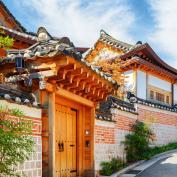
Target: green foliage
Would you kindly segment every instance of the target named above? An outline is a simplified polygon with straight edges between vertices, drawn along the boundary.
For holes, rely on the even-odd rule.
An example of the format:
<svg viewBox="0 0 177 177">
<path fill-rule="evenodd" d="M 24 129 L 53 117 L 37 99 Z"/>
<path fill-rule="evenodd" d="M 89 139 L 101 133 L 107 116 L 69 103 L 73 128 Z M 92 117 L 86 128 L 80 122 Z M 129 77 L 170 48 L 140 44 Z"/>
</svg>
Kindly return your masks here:
<svg viewBox="0 0 177 177">
<path fill-rule="evenodd" d="M 0 48 L 10 48 L 13 44 L 14 40 L 8 36 L 5 36 L 5 35 L 4 31 L 0 29 Z"/>
<path fill-rule="evenodd" d="M 156 146 L 154 147 L 149 149 L 149 151 L 144 152 L 144 155 L 145 159 L 148 159 L 155 155 L 165 152 L 170 150 L 177 149 L 177 142 L 173 142 L 175 143 L 170 143 L 166 145 L 162 146 Z"/>
<path fill-rule="evenodd" d="M 32 133 L 32 129 L 33 125 L 31 121 L 24 118 L 23 119 L 23 114 L 20 110 L 16 109 L 9 110 L 7 107 L 0 106 L 0 177 L 9 176 L 18 176 L 18 174 L 15 170 L 15 166 L 16 166 L 22 163 L 26 160 L 27 160 L 29 156 L 33 151 L 34 145 L 34 141 L 31 135 Z M 9 114 L 10 114 L 16 117 L 9 116 Z"/>
<path fill-rule="evenodd" d="M 132 162 L 146 158 L 145 157 L 145 152 L 149 151 L 149 141 L 152 140 L 153 135 L 154 135 L 150 129 L 145 123 L 138 121 L 137 120 L 133 126 L 132 124 L 132 129 L 133 133 L 126 135 L 125 140 L 124 142 L 123 142 L 125 146 L 126 156 L 128 162 Z"/>
<path fill-rule="evenodd" d="M 21 110 L 17 109 L 11 109 L 10 111 L 10 115 L 11 114 L 15 116 L 21 117 L 25 115 L 24 114 Z"/>
<path fill-rule="evenodd" d="M 108 176 L 121 169 L 125 166 L 124 165 L 121 159 L 117 158 L 113 158 L 110 162 L 103 162 L 100 164 L 101 166 L 100 174 L 102 175 L 106 175 Z"/>
</svg>

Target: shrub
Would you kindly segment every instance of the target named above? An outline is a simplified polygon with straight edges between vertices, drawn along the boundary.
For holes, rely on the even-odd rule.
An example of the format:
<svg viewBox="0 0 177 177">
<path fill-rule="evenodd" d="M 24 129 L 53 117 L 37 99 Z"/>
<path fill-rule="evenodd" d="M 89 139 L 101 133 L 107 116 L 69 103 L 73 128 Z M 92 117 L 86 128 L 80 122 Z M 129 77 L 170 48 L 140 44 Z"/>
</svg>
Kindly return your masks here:
<svg viewBox="0 0 177 177">
<path fill-rule="evenodd" d="M 157 154 L 165 152 L 170 150 L 177 149 L 177 142 L 172 142 L 174 143 L 170 143 L 166 145 L 160 146 L 156 146 L 152 148 L 149 149 L 149 151 L 145 152 L 145 156 L 144 154 L 145 158 L 147 158 L 148 159 L 155 155 L 157 155 Z"/>
<path fill-rule="evenodd" d="M 123 168 L 124 165 L 122 160 L 119 158 L 111 158 L 113 159 L 109 162 L 103 162 L 100 164 L 101 166 L 100 174 L 103 175 L 109 176 L 110 175 L 119 170 Z"/>
<path fill-rule="evenodd" d="M 146 158 L 145 155 L 148 155 L 144 153 L 147 152 L 148 152 L 150 148 L 149 147 L 149 141 L 153 139 L 154 135 L 150 129 L 145 123 L 138 121 L 136 121 L 135 124 L 132 125 L 132 131 L 134 131 L 130 134 L 126 135 L 125 140 L 123 143 L 125 145 L 125 149 L 126 153 L 127 162 L 132 162 Z"/>
<path fill-rule="evenodd" d="M 34 141 L 31 135 L 32 133 L 32 129 L 33 125 L 32 122 L 23 118 L 23 113 L 19 110 L 16 109 L 10 110 L 8 108 L 0 106 L 0 111 L 0 177 L 9 176 L 18 176 L 18 172 L 17 174 L 15 168 L 18 164 L 22 163 L 26 160 L 28 159 L 29 155 L 33 152 L 34 142 Z M 8 115 L 11 114 L 12 116 Z"/>
</svg>

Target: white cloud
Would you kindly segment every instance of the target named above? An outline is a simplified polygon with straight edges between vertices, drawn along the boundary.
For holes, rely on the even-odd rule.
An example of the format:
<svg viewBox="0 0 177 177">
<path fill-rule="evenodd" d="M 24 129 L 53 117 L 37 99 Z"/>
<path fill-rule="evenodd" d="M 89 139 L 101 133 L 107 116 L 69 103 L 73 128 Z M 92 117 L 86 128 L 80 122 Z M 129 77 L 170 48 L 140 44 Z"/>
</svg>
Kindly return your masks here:
<svg viewBox="0 0 177 177">
<path fill-rule="evenodd" d="M 174 66 L 172 67 L 177 67 L 177 1 L 175 0 L 148 0 L 148 1 L 150 4 L 152 10 L 152 14 L 154 19 L 155 25 L 154 33 L 150 36 L 150 41 L 154 43 L 152 44 L 155 44 L 157 48 L 163 52 L 167 53 L 173 60 L 167 59 L 170 65 Z"/>
<path fill-rule="evenodd" d="M 129 42 L 133 41 L 132 37 L 129 33 L 135 22 L 135 17 L 127 2 L 124 0 L 111 1 L 109 0 L 96 1 L 82 0 L 32 0 L 24 1 L 22 0 L 17 2 L 26 9 L 31 8 L 39 15 L 40 19 L 36 17 L 31 17 L 34 22 L 39 26 L 45 26 L 49 32 L 58 37 L 63 36 L 68 36 L 73 41 L 75 45 L 80 46 L 88 47 L 92 46 L 98 37 L 100 29 L 104 29 L 110 34 L 114 36 L 118 39 Z"/>
</svg>

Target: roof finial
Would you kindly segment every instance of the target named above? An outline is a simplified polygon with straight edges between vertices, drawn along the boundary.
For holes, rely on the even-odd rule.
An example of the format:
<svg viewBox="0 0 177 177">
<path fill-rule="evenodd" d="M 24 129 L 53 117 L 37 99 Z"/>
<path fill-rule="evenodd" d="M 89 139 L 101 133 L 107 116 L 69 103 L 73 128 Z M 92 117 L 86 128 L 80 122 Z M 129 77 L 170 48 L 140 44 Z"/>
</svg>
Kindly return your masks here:
<svg viewBox="0 0 177 177">
<path fill-rule="evenodd" d="M 47 31 L 44 27 L 39 27 L 38 32 L 37 30 L 38 41 L 46 41 L 52 39 L 52 37 Z"/>
<path fill-rule="evenodd" d="M 108 35 L 108 33 L 106 33 L 102 28 L 100 31 L 100 35 Z"/>
</svg>

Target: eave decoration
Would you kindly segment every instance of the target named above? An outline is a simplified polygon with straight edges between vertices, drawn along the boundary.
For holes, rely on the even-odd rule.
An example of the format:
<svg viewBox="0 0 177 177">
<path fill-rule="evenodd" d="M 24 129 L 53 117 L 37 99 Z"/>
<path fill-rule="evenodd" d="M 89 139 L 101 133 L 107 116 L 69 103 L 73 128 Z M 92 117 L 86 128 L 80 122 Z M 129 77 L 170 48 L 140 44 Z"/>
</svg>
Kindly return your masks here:
<svg viewBox="0 0 177 177">
<path fill-rule="evenodd" d="M 5 83 L 20 83 L 24 89 L 31 87 L 34 89 L 47 89 L 48 91 L 52 91 L 58 88 L 61 88 L 72 92 L 95 102 L 106 99 L 109 94 L 115 94 L 117 89 L 119 86 L 115 80 L 113 80 L 111 75 L 106 74 L 99 70 L 99 68 L 93 66 L 82 58 L 82 55 L 76 49 L 71 41 L 67 37 L 59 38 L 54 38 L 47 32 L 45 28 L 39 27 L 37 34 L 37 42 L 29 48 L 20 50 L 11 50 L 7 51 L 7 57 L 2 61 L 0 66 L 1 70 L 5 77 Z M 16 65 L 16 68 L 13 66 Z"/>
<path fill-rule="evenodd" d="M 127 95 L 127 97 L 131 104 L 132 102 L 133 104 L 136 103 L 141 104 L 152 107 L 160 109 L 169 111 L 173 112 L 177 112 L 177 106 L 176 104 L 172 106 L 169 106 L 164 104 L 156 103 L 152 101 L 148 100 L 146 100 L 139 98 L 130 92 L 128 92 Z"/>
</svg>

